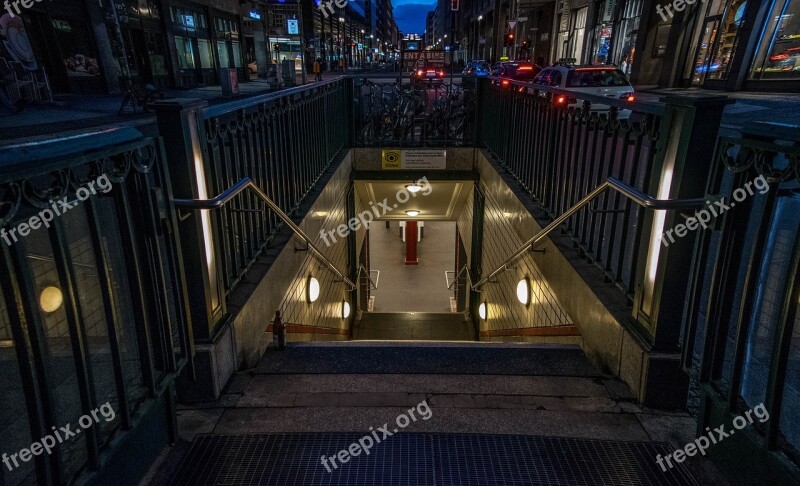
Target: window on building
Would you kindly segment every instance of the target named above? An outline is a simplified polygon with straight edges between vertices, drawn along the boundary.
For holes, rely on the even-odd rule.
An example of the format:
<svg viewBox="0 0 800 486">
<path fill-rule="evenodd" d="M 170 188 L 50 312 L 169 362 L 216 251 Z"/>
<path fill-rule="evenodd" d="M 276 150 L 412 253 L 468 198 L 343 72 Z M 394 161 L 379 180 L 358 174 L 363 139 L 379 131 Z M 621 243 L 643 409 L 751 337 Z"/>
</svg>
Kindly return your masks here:
<svg viewBox="0 0 800 486">
<path fill-rule="evenodd" d="M 198 39 L 199 54 L 200 68 L 213 68 L 214 64 L 213 53 L 211 45 L 211 41 L 207 39 Z"/>
<path fill-rule="evenodd" d="M 195 69 L 195 62 L 193 48 L 194 39 L 180 36 L 175 36 L 175 42 L 177 50 L 179 65 L 180 69 Z"/>
<path fill-rule="evenodd" d="M 764 32 L 762 43 L 755 58 L 751 73 L 752 79 L 800 79 L 800 0 L 778 0 L 776 3 Z"/>
<path fill-rule="evenodd" d="M 731 61 L 737 46 L 739 29 L 743 22 L 747 7 L 747 1 L 735 0 L 729 4 L 720 28 L 714 49 L 714 53 L 707 68 L 707 79 L 727 79 Z"/>
</svg>

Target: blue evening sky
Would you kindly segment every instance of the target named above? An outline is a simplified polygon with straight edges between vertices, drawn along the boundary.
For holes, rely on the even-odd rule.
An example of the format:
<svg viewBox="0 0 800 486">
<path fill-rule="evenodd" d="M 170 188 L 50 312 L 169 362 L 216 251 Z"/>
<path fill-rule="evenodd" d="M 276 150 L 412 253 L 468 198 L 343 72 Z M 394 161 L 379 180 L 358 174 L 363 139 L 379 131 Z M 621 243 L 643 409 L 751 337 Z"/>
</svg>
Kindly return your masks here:
<svg viewBox="0 0 800 486">
<path fill-rule="evenodd" d="M 394 10 L 394 15 L 400 29 L 403 34 L 414 33 L 421 34 L 424 32 L 427 12 L 435 9 L 436 0 L 393 0 Z"/>
</svg>

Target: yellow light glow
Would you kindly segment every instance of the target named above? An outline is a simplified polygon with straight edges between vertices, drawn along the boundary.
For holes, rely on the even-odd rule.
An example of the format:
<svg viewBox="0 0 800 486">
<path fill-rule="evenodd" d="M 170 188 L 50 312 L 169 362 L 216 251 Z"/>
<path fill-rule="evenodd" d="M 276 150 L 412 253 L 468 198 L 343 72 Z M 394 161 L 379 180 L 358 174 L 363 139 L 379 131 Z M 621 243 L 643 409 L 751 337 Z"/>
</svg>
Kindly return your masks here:
<svg viewBox="0 0 800 486">
<path fill-rule="evenodd" d="M 415 217 L 419 215 L 420 213 L 420 211 L 416 210 L 407 210 L 409 211 L 405 211 L 407 215 L 411 217 Z"/>
<path fill-rule="evenodd" d="M 530 293 L 530 284 L 527 277 L 519 281 L 517 287 L 516 291 L 517 297 L 520 303 L 527 306 L 530 302 L 531 298 Z"/>
<path fill-rule="evenodd" d="M 49 313 L 57 311 L 63 305 L 63 292 L 57 287 L 53 286 L 49 286 L 41 291 L 39 303 L 40 307 L 44 312 Z"/>
<path fill-rule="evenodd" d="M 309 277 L 307 284 L 307 297 L 309 302 L 312 303 L 319 299 L 320 293 L 320 285 L 318 280 L 313 277 Z"/>
</svg>

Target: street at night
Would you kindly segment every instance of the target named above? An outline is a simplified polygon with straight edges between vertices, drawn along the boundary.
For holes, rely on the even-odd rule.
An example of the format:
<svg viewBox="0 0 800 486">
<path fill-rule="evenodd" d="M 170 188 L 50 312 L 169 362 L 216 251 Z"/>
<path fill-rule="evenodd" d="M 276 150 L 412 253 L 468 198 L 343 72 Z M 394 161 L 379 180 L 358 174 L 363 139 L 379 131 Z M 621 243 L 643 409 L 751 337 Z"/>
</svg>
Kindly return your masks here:
<svg viewBox="0 0 800 486">
<path fill-rule="evenodd" d="M 149 486 L 379 486 L 800 485 L 800 0 L 569 0 L 7 0 L 0 15 L 0 291 L 0 486 L 46 485 Z"/>
</svg>

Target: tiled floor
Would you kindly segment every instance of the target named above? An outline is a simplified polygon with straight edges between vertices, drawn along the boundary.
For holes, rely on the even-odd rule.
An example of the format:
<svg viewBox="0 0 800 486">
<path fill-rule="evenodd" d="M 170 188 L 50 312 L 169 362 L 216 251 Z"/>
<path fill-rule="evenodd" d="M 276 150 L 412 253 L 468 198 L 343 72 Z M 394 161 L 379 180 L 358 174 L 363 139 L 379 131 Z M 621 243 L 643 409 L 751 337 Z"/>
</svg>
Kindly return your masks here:
<svg viewBox="0 0 800 486">
<path fill-rule="evenodd" d="M 447 289 L 445 271 L 455 270 L 455 234 L 456 226 L 454 222 L 425 222 L 424 235 L 418 246 L 419 265 L 405 265 L 405 243 L 401 240 L 398 222 L 392 221 L 388 230 L 383 222 L 371 225 L 370 234 L 370 267 L 374 270 L 380 270 L 379 288 L 370 292 L 375 298 L 375 312 L 449 312 L 451 291 Z"/>
</svg>

